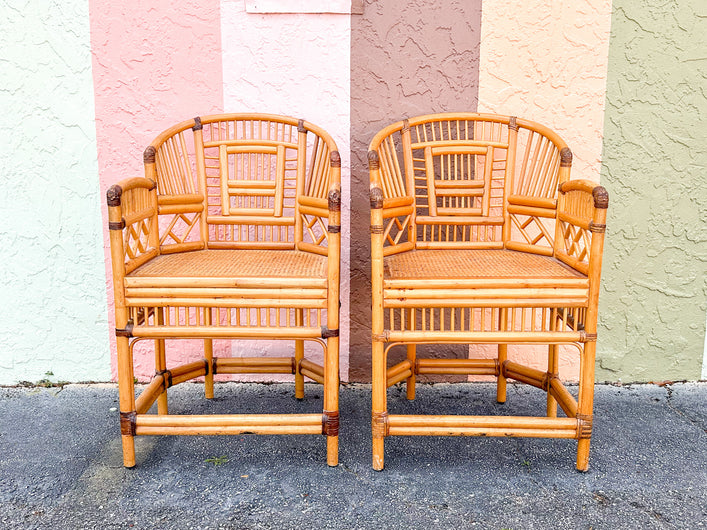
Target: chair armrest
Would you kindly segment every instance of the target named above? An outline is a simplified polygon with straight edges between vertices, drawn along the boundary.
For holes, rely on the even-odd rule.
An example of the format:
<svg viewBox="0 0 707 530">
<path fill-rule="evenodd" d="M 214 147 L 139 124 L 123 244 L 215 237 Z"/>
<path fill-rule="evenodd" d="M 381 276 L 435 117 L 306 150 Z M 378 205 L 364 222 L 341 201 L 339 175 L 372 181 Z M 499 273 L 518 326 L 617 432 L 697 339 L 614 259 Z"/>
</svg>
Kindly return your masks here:
<svg viewBox="0 0 707 530">
<path fill-rule="evenodd" d="M 156 182 L 146 178 L 138 177 L 124 180 L 108 189 L 107 196 L 111 252 L 114 280 L 122 277 L 159 254 L 158 212 Z"/>
<path fill-rule="evenodd" d="M 604 187 L 587 180 L 572 180 L 561 183 L 558 188 L 560 193 L 558 203 L 556 232 L 554 253 L 557 258 L 586 275 L 598 278 L 600 270 L 604 235 L 606 228 L 606 214 L 608 206 L 608 193 Z"/>
</svg>

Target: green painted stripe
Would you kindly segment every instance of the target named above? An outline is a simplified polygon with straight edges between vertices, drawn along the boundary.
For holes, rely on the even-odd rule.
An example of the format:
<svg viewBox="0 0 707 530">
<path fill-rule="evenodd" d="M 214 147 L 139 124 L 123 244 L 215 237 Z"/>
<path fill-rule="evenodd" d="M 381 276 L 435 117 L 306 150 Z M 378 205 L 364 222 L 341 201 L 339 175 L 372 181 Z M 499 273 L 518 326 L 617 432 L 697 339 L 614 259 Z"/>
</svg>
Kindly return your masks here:
<svg viewBox="0 0 707 530">
<path fill-rule="evenodd" d="M 705 340 L 705 313 L 707 297 L 707 192 L 705 133 L 707 102 L 705 91 L 707 72 L 707 4 L 702 0 L 645 4 L 629 0 L 614 0 L 613 8 L 601 181 L 610 194 L 607 244 L 604 258 L 603 289 L 601 294 L 597 376 L 599 380 L 641 381 L 699 379 L 701 372 Z"/>
</svg>

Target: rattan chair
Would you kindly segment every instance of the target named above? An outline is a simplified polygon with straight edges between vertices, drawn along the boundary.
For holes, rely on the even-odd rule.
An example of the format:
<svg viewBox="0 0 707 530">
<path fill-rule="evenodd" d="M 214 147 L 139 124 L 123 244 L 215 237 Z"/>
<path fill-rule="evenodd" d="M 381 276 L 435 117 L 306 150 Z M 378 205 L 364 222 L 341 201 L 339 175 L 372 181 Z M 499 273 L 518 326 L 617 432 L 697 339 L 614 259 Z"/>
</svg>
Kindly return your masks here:
<svg viewBox="0 0 707 530">
<path fill-rule="evenodd" d="M 145 178 L 129 178 L 110 188 L 107 194 L 115 304 L 121 429 L 125 467 L 135 466 L 134 435 L 183 434 L 326 434 L 328 465 L 338 465 L 338 396 L 340 228 L 340 158 L 333 139 L 322 129 L 304 121 L 282 116 L 259 114 L 224 114 L 186 120 L 160 134 L 144 152 Z M 286 373 L 295 375 L 295 397 L 304 398 L 304 377 L 324 384 L 323 414 L 267 414 L 177 415 L 168 414 L 167 388 L 201 376 L 205 377 L 205 396 L 214 397 L 213 374 L 240 374 L 244 373 Z M 213 356 L 213 339 L 278 339 L 294 341 L 294 356 L 218 358 Z M 136 399 L 134 386 L 132 352 L 136 342 L 154 339 L 156 375 Z M 178 366 L 167 366 L 164 339 L 203 338 L 204 358 Z M 324 351 L 324 367 L 304 358 L 304 340 L 319 343 Z M 156 400 L 158 414 L 147 414 Z"/>
<path fill-rule="evenodd" d="M 484 114 L 452 113 L 422 116 L 395 123 L 380 131 L 373 139 L 368 153 L 371 185 L 372 321 L 373 386 L 372 419 L 374 469 L 384 468 L 384 437 L 399 435 L 519 436 L 578 439 L 577 470 L 587 470 L 592 418 L 598 292 L 608 196 L 604 188 L 586 180 L 569 180 L 572 152 L 555 132 L 537 123 L 513 117 Z M 416 376 L 420 374 L 479 374 L 497 376 L 497 402 L 505 402 L 508 378 L 547 391 L 547 409 L 540 417 L 388 414 L 386 388 L 406 380 L 408 399 L 414 399 Z M 416 344 L 479 343 L 498 344 L 497 359 L 425 359 L 416 357 Z M 559 345 L 572 345 L 581 358 L 578 397 L 572 395 L 558 377 Z M 548 344 L 547 371 L 535 369 L 507 360 L 508 344 Z M 388 350 L 401 344 L 407 347 L 407 359 L 388 368 Z M 557 417 L 558 404 L 566 417 Z"/>
</svg>

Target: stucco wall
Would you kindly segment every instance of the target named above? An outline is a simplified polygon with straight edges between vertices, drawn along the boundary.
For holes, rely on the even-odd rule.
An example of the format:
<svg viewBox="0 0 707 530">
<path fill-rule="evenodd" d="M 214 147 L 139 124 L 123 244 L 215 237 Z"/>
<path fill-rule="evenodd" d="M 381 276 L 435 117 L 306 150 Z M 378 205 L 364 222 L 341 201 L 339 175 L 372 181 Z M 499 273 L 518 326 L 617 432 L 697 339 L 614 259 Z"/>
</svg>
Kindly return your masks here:
<svg viewBox="0 0 707 530">
<path fill-rule="evenodd" d="M 707 117 L 707 58 L 707 2 L 696 0 L 639 3 L 626 0 L 615 0 L 612 23 L 602 176 L 601 181 L 608 189 L 611 197 L 601 299 L 597 373 L 598 380 L 675 380 L 700 378 L 703 359 L 707 297 L 707 163 L 705 124 Z"/>
<path fill-rule="evenodd" d="M 60 3 L 48 3 L 35 0 L 13 9 L 4 4 L 0 21 L 1 78 L 0 97 L 2 142 L 0 149 L 3 176 L 0 209 L 3 219 L 0 241 L 2 256 L 0 263 L 0 385 L 25 380 L 108 380 L 110 373 L 97 172 L 87 0 L 67 0 Z"/>
<path fill-rule="evenodd" d="M 611 17 L 611 0 L 579 0 L 571 2 L 548 2 L 544 0 L 484 0 L 481 33 L 479 94 L 479 111 L 513 115 L 537 121 L 556 131 L 568 144 L 574 153 L 572 177 L 599 181 L 603 131 L 604 105 L 606 90 L 607 58 Z M 547 347 L 510 346 L 509 357 L 518 362 L 541 369 L 546 367 Z M 575 348 L 562 348 L 560 359 L 560 376 L 566 379 L 577 379 L 579 374 L 579 357 Z M 495 357 L 496 349 L 473 346 L 479 355 Z"/>
<path fill-rule="evenodd" d="M 478 89 L 481 0 L 466 1 L 450 0 L 431 2 L 420 0 L 401 2 L 390 0 L 366 0 L 362 16 L 352 15 L 351 59 L 351 174 L 352 189 L 351 254 L 351 379 L 370 381 L 371 349 L 370 333 L 371 311 L 370 286 L 369 177 L 366 160 L 368 144 L 378 130 L 397 120 L 431 112 L 476 110 Z M 468 352 L 464 346 L 440 346 L 425 350 L 427 356 L 466 357 Z M 391 350 L 391 363 L 405 352 L 403 348 Z"/>
<path fill-rule="evenodd" d="M 287 14 L 246 12 L 243 0 L 222 0 L 221 11 L 224 107 L 229 112 L 251 111 L 284 114 L 304 119 L 325 129 L 334 138 L 342 158 L 342 222 L 340 352 L 340 370 L 342 381 L 348 378 L 349 338 L 349 223 L 350 211 L 349 164 L 350 18 L 349 14 L 309 13 Z M 292 356 L 293 342 L 250 342 L 222 345 L 233 355 L 253 355 Z M 322 348 L 317 344 L 306 342 L 305 351 L 308 358 L 321 363 L 323 359 Z M 259 376 L 249 375 L 240 379 L 293 379 L 293 376 Z M 286 2 L 271 2 L 272 6 L 282 10 Z"/>
<path fill-rule="evenodd" d="M 117 2 L 107 0 L 90 0 L 91 39 L 95 88 L 96 127 L 104 233 L 105 263 L 111 331 L 114 327 L 113 296 L 109 255 L 105 190 L 120 179 L 143 175 L 142 152 L 158 133 L 180 121 L 199 115 L 222 111 L 223 100 L 219 0 L 173 2 L 165 0 L 152 1 L 147 9 L 140 0 Z M 152 377 L 154 370 L 154 355 L 149 347 L 138 347 L 135 354 L 135 376 L 143 380 Z M 170 341 L 168 348 L 170 361 L 180 363 L 201 345 L 186 341 Z M 113 376 L 117 377 L 114 333 L 110 333 Z"/>
</svg>

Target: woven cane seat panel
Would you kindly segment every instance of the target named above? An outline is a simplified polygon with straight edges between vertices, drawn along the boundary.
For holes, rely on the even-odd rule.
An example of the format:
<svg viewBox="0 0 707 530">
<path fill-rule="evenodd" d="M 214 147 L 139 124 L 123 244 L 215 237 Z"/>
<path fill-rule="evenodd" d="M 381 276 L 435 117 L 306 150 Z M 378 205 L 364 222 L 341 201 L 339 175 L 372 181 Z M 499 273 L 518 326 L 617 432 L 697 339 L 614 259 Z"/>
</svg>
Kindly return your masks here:
<svg viewBox="0 0 707 530">
<path fill-rule="evenodd" d="M 327 257 L 294 250 L 207 250 L 161 255 L 154 258 L 131 273 L 128 277 L 173 277 L 177 278 L 190 277 L 231 278 L 268 278 L 272 277 L 295 278 L 327 278 Z"/>
<path fill-rule="evenodd" d="M 586 277 L 554 258 L 545 256 L 507 250 L 415 250 L 389 256 L 384 259 L 385 279 L 461 278 L 465 279 L 480 278 L 503 278 L 520 279 L 543 278 L 576 278 L 581 279 Z"/>
</svg>

